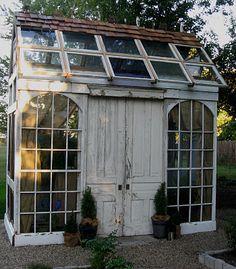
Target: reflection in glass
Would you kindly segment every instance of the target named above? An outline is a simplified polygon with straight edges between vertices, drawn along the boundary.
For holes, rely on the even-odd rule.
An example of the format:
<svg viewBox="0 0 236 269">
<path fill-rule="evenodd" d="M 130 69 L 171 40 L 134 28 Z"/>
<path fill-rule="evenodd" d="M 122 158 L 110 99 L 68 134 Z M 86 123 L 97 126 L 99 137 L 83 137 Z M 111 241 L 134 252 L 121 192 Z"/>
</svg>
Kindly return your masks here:
<svg viewBox="0 0 236 269">
<path fill-rule="evenodd" d="M 21 29 L 22 40 L 23 44 L 30 45 L 34 45 L 48 47 L 58 47 L 58 43 L 56 37 L 55 32 L 50 30 L 51 31 L 35 30 Z"/>
<path fill-rule="evenodd" d="M 55 231 L 64 231 L 65 221 L 65 217 L 64 213 L 53 213 L 52 216 L 52 232 Z"/>
<path fill-rule="evenodd" d="M 178 151 L 168 151 L 168 167 L 170 168 L 174 168 L 178 167 Z"/>
<path fill-rule="evenodd" d="M 168 117 L 168 129 L 171 130 L 178 130 L 178 126 L 179 112 L 179 105 L 177 105 L 169 112 Z"/>
<path fill-rule="evenodd" d="M 53 193 L 52 196 L 52 211 L 64 211 L 65 209 L 65 193 Z"/>
<path fill-rule="evenodd" d="M 66 147 L 66 131 L 62 131 L 54 130 L 53 133 L 53 148 L 56 149 L 65 149 Z"/>
<path fill-rule="evenodd" d="M 24 170 L 24 169 L 27 170 L 31 170 L 35 169 L 35 151 L 29 150 L 21 150 L 21 169 Z"/>
<path fill-rule="evenodd" d="M 23 172 L 21 173 L 20 184 L 20 190 L 23 191 L 34 191 L 34 185 L 35 177 L 35 173 L 31 172 Z"/>
<path fill-rule="evenodd" d="M 80 133 L 78 132 L 68 132 L 68 148 L 71 149 L 80 149 Z"/>
<path fill-rule="evenodd" d="M 84 55 L 80 54 L 76 54 L 68 53 L 68 57 L 70 68 L 73 71 L 96 72 L 100 72 L 105 73 L 105 69 L 104 69 L 101 56 Z"/>
<path fill-rule="evenodd" d="M 66 128 L 67 122 L 67 99 L 65 96 L 59 95 L 55 95 L 54 98 L 54 112 L 53 127 L 56 128 Z"/>
<path fill-rule="evenodd" d="M 170 170 L 168 171 L 167 172 L 167 186 L 170 187 L 176 187 L 177 185 L 177 172 L 179 171 L 175 170 Z"/>
<path fill-rule="evenodd" d="M 204 167 L 213 167 L 213 151 L 204 151 Z"/>
<path fill-rule="evenodd" d="M 201 131 L 202 129 L 202 104 L 198 102 L 193 101 L 193 108 L 192 106 L 193 112 L 193 120 L 192 118 L 193 130 L 196 131 Z"/>
<path fill-rule="evenodd" d="M 50 210 L 50 194 L 48 193 L 37 193 L 36 196 L 36 211 L 39 212 L 46 212 Z"/>
<path fill-rule="evenodd" d="M 64 151 L 54 151 L 53 154 L 53 169 L 60 169 L 64 170 L 65 168 L 65 160 L 66 152 Z"/>
<path fill-rule="evenodd" d="M 48 232 L 49 230 L 49 214 L 37 214 L 36 217 L 36 232 Z"/>
<path fill-rule="evenodd" d="M 191 185 L 194 186 L 201 186 L 201 171 L 200 169 L 198 170 L 192 170 L 191 175 Z"/>
<path fill-rule="evenodd" d="M 65 48 L 79 49 L 90 50 L 98 50 L 94 36 L 86 33 L 70 32 L 63 32 L 64 41 L 65 45 Z"/>
<path fill-rule="evenodd" d="M 189 65 L 188 63 L 187 68 L 193 77 L 194 79 L 199 80 L 214 81 L 218 81 L 216 82 L 221 83 L 212 67 L 207 66 L 191 65 Z"/>
<path fill-rule="evenodd" d="M 50 151 L 37 151 L 37 169 L 50 169 L 51 153 Z"/>
<path fill-rule="evenodd" d="M 36 125 L 36 121 L 37 103 L 37 97 L 34 97 L 25 105 L 22 113 L 22 127 L 35 127 Z"/>
<path fill-rule="evenodd" d="M 180 148 L 183 149 L 189 149 L 190 147 L 190 133 L 181 133 L 180 138 Z"/>
<path fill-rule="evenodd" d="M 180 188 L 179 191 L 179 205 L 189 204 L 189 188 Z"/>
<path fill-rule="evenodd" d="M 185 168 L 189 167 L 190 163 L 190 151 L 180 151 L 180 166 L 181 168 Z"/>
<path fill-rule="evenodd" d="M 177 189 L 167 189 L 167 195 L 168 201 L 168 205 L 176 205 L 177 203 Z"/>
<path fill-rule="evenodd" d="M 55 172 L 53 173 L 52 174 L 52 191 L 61 191 L 65 190 L 65 173 L 59 172 Z"/>
<path fill-rule="evenodd" d="M 109 58 L 113 69 L 115 76 L 127 77 L 142 78 L 150 78 L 150 76 L 143 61 L 141 60 L 126 59 L 116 58 L 111 58 L 112 57 Z"/>
<path fill-rule="evenodd" d="M 210 205 L 205 205 L 203 206 L 202 219 L 204 221 L 209 221 L 213 218 L 211 216 L 212 214 L 212 206 Z"/>
<path fill-rule="evenodd" d="M 33 212 L 34 210 L 34 194 L 22 193 L 21 192 L 21 196 L 20 211 L 23 212 Z"/>
<path fill-rule="evenodd" d="M 68 154 L 68 164 L 67 168 L 70 169 L 78 169 L 78 152 L 74 151 L 69 151 Z"/>
<path fill-rule="evenodd" d="M 213 184 L 212 180 L 213 174 L 212 175 L 212 170 L 203 170 L 203 181 L 204 185 L 211 185 Z"/>
<path fill-rule="evenodd" d="M 69 192 L 71 193 L 67 193 L 67 210 L 69 211 L 73 211 L 77 209 L 77 193 L 73 193 Z"/>
<path fill-rule="evenodd" d="M 39 148 L 45 148 L 50 149 L 51 147 L 51 130 L 45 130 L 39 129 L 38 132 L 37 143 L 38 141 L 37 146 Z"/>
<path fill-rule="evenodd" d="M 201 206 L 191 206 L 191 222 L 196 222 L 200 221 L 200 216 Z"/>
<path fill-rule="evenodd" d="M 107 52 L 121 53 L 128 54 L 139 54 L 139 52 L 134 41 L 135 40 L 131 38 L 119 37 L 114 37 L 102 36 L 105 46 Z"/>
<path fill-rule="evenodd" d="M 174 80 L 179 81 L 187 81 L 187 79 L 183 72 L 183 71 L 178 63 L 171 63 L 156 61 L 151 61 L 151 63 L 156 73 L 157 73 L 158 79 Z"/>
<path fill-rule="evenodd" d="M 178 149 L 179 138 L 179 134 L 178 132 L 172 133 L 169 132 L 168 137 L 168 149 Z"/>
<path fill-rule="evenodd" d="M 182 102 L 180 105 L 180 129 L 184 131 L 190 131 L 190 127 L 191 113 L 191 102 L 187 101 L 188 102 Z"/>
<path fill-rule="evenodd" d="M 192 151 L 192 167 L 201 167 L 202 152 L 200 151 Z"/>
<path fill-rule="evenodd" d="M 175 57 L 170 48 L 168 44 L 168 43 L 154 41 L 142 40 L 142 43 L 148 55 L 151 56 L 165 57 L 170 58 L 175 58 Z"/>
<path fill-rule="evenodd" d="M 194 204 L 200 204 L 201 202 L 201 188 L 192 188 L 191 191 L 191 203 Z"/>
<path fill-rule="evenodd" d="M 37 172 L 36 188 L 37 191 L 50 191 L 50 173 L 46 172 L 39 172 L 38 174 Z"/>
<path fill-rule="evenodd" d="M 204 130 L 207 131 L 213 131 L 213 115 L 209 109 L 205 106 L 204 107 Z"/>
<path fill-rule="evenodd" d="M 203 188 L 203 203 L 212 203 L 212 189 L 211 187 L 209 188 Z"/>
<path fill-rule="evenodd" d="M 52 126 L 52 95 L 48 94 L 49 95 L 40 95 L 38 98 L 38 127 L 45 128 L 51 128 Z"/>
<path fill-rule="evenodd" d="M 20 233 L 33 233 L 34 231 L 34 215 L 32 214 L 26 214 L 22 215 L 21 213 L 20 218 Z"/>
<path fill-rule="evenodd" d="M 179 185 L 182 186 L 189 186 L 189 170 L 180 170 L 179 173 Z"/>
<path fill-rule="evenodd" d="M 70 100 L 69 103 L 69 108 L 68 125 L 69 129 L 78 129 L 79 121 L 79 111 L 77 106 L 74 102 Z"/>
<path fill-rule="evenodd" d="M 179 212 L 181 217 L 181 221 L 187 223 L 185 222 L 189 222 L 189 207 L 187 206 L 183 206 L 185 207 L 179 207 Z"/>
<path fill-rule="evenodd" d="M 201 48 L 192 47 L 182 46 L 176 46 L 182 57 L 185 61 L 196 62 L 208 62 L 208 60 L 205 55 L 201 49 Z"/>
<path fill-rule="evenodd" d="M 192 133 L 192 148 L 195 149 L 202 149 L 202 134 L 200 133 Z"/>
<path fill-rule="evenodd" d="M 204 137 L 204 148 L 207 149 L 213 149 L 213 134 L 205 134 Z"/>
<path fill-rule="evenodd" d="M 36 132 L 35 130 L 26 129 L 22 129 L 22 138 L 21 147 L 24 148 L 35 148 Z"/>
</svg>

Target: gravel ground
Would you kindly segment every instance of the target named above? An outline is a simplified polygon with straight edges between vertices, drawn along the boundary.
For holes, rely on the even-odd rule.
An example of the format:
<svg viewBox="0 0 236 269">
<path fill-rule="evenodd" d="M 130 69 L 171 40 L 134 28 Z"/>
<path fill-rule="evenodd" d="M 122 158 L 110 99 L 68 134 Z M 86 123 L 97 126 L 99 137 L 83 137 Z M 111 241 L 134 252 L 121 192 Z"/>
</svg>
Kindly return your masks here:
<svg viewBox="0 0 236 269">
<path fill-rule="evenodd" d="M 198 263 L 198 254 L 203 251 L 216 250 L 226 248 L 226 241 L 222 229 L 220 229 L 216 232 L 201 233 L 182 236 L 181 239 L 172 241 L 162 240 L 157 240 L 150 236 L 141 236 L 121 238 L 119 239 L 120 243 L 118 250 L 118 254 L 122 255 L 130 261 L 134 263 L 135 269 L 156 269 L 160 268 L 167 269 L 206 269 L 206 267 L 202 266 Z M 16 247 L 11 246 L 7 238 L 2 220 L 0 220 L 0 269 L 16 269 L 27 268 L 27 265 L 33 262 L 50 265 L 56 267 L 82 265 L 88 264 L 88 260 L 89 252 L 81 247 L 69 248 L 65 247 L 62 245 L 38 246 Z"/>
</svg>

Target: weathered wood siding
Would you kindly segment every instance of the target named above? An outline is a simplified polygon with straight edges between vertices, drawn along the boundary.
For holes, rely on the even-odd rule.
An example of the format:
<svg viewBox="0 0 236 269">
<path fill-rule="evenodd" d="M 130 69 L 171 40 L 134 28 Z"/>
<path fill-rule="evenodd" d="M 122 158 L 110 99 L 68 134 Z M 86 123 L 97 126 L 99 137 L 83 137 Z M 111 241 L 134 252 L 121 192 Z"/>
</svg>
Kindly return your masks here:
<svg viewBox="0 0 236 269">
<path fill-rule="evenodd" d="M 218 141 L 218 147 L 217 154 L 218 162 L 226 163 L 231 164 L 236 164 L 236 141 Z"/>
</svg>

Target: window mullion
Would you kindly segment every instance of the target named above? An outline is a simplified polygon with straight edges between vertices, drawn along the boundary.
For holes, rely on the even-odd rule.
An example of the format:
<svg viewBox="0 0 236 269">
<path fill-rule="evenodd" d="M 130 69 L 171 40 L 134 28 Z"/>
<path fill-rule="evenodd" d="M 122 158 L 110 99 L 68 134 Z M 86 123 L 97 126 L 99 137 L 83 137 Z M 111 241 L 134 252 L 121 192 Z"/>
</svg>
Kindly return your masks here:
<svg viewBox="0 0 236 269">
<path fill-rule="evenodd" d="M 192 200 L 191 202 L 192 196 L 192 165 L 193 147 L 192 143 L 193 139 L 193 106 L 193 101 L 190 101 L 190 148 L 189 155 L 190 153 L 189 160 L 189 222 L 191 222 L 191 218 L 192 204 Z"/>
</svg>

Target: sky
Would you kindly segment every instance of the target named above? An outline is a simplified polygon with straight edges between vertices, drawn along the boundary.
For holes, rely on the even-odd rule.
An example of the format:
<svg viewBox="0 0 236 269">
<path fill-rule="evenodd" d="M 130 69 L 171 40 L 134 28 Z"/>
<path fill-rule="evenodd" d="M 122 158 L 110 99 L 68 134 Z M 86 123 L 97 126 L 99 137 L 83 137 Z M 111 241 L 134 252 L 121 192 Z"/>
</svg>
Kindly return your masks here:
<svg viewBox="0 0 236 269">
<path fill-rule="evenodd" d="M 227 34 L 227 28 L 225 24 L 227 23 L 226 17 L 221 14 L 223 13 L 218 13 L 213 15 L 206 18 L 207 20 L 206 29 L 207 31 L 212 30 L 219 36 L 219 43 L 221 46 L 228 42 L 229 42 L 230 38 Z M 0 38 L 0 57 L 1 57 L 5 55 L 9 56 L 10 54 L 10 42 Z M 0 5 L 3 5 L 14 10 L 14 11 L 19 10 L 19 0 L 0 0 Z M 0 10 L 0 35 L 8 30 L 4 23 L 5 18 L 5 14 Z M 236 0 L 235 1 L 234 6 L 230 8 L 230 12 L 231 11 L 234 17 L 236 17 Z M 214 1 L 216 0 L 212 0 L 212 2 Z"/>
</svg>

